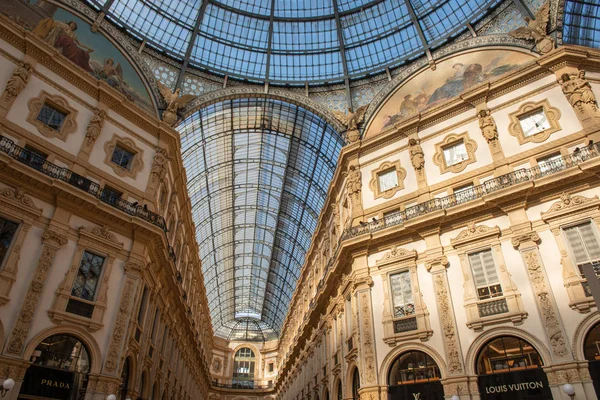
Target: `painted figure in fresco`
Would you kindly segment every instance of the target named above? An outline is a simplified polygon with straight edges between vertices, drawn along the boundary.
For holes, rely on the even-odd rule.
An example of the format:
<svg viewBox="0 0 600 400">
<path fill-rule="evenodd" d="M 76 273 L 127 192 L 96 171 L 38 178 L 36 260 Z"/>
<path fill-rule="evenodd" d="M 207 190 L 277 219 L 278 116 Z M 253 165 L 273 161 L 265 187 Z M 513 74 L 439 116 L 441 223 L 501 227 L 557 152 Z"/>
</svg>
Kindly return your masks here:
<svg viewBox="0 0 600 400">
<path fill-rule="evenodd" d="M 41 20 L 32 32 L 60 51 L 67 58 L 82 68 L 89 72 L 93 72 L 90 66 L 90 53 L 95 50 L 81 43 L 75 34 L 78 27 L 76 22 L 72 21 L 65 23 L 61 21 L 57 21 L 51 18 L 46 18 Z"/>
<path fill-rule="evenodd" d="M 411 94 L 407 94 L 401 104 L 399 112 L 403 117 L 407 117 L 415 114 L 418 113 L 418 109 L 417 104 L 412 98 L 411 100 L 412 96 Z"/>
<path fill-rule="evenodd" d="M 439 101 L 455 97 L 465 90 L 479 83 L 483 82 L 485 78 L 482 65 L 478 63 L 474 63 L 466 66 L 462 66 L 462 63 L 459 68 L 455 68 L 456 72 L 454 76 L 447 81 L 444 85 L 435 90 L 429 99 L 428 104 L 430 105 Z M 460 75 L 456 75 L 461 72 L 463 72 Z"/>
</svg>

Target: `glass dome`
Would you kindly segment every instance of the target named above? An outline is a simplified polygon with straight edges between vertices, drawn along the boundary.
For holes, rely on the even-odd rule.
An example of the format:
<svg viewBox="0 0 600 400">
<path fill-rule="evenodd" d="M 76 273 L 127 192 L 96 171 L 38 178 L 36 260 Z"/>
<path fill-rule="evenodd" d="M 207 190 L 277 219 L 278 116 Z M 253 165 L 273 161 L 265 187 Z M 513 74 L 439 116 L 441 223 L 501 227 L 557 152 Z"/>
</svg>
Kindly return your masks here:
<svg viewBox="0 0 600 400">
<path fill-rule="evenodd" d="M 468 23 L 473 24 L 502 0 L 234 0 L 87 0 L 96 8 L 103 11 L 111 21 L 149 45 L 184 63 L 215 73 L 253 81 L 281 84 L 330 83 L 359 78 L 380 72 L 422 55 L 427 50 L 437 47 L 466 29 Z"/>
</svg>

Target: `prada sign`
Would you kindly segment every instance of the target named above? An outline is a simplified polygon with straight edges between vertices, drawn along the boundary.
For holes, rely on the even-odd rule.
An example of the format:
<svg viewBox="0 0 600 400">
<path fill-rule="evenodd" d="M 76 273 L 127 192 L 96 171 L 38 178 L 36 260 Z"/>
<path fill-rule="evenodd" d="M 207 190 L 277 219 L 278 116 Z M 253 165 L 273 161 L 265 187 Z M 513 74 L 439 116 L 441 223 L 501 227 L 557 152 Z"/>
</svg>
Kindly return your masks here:
<svg viewBox="0 0 600 400">
<path fill-rule="evenodd" d="M 480 395 L 482 400 L 519 400 L 523 399 L 532 400 L 553 400 L 545 372 L 540 368 L 536 369 L 489 375 L 478 376 L 478 384 Z"/>
<path fill-rule="evenodd" d="M 72 391 L 74 388 L 74 373 L 72 372 L 53 369 L 33 365 L 28 368 L 20 393 L 30 395 L 41 397 L 49 399 L 66 400 L 70 399 Z"/>
</svg>

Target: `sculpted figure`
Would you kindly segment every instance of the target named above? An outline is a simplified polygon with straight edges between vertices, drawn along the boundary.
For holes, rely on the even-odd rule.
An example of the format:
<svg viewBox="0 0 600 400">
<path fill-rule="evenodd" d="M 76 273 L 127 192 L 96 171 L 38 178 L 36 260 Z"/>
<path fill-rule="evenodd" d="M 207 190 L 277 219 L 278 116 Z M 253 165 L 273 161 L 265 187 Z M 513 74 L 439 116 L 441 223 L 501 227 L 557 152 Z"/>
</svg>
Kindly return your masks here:
<svg viewBox="0 0 600 400">
<path fill-rule="evenodd" d="M 166 173 L 166 163 L 172 158 L 168 156 L 167 150 L 162 148 L 157 148 L 154 156 L 153 163 L 151 169 L 151 174 L 153 182 L 157 179 L 162 180 Z"/>
<path fill-rule="evenodd" d="M 100 134 L 101 130 L 103 126 L 106 115 L 106 111 L 102 110 L 95 110 L 93 115 L 86 129 L 86 143 L 88 147 L 91 147 Z"/>
<path fill-rule="evenodd" d="M 549 2 L 547 2 L 541 6 L 536 14 L 535 19 L 530 19 L 529 17 L 525 17 L 525 21 L 527 22 L 527 26 L 518 28 L 508 33 L 513 37 L 521 39 L 534 40 L 536 44 L 536 48 L 540 53 L 545 54 L 554 49 L 554 41 L 551 37 L 547 35 L 547 30 L 550 14 Z"/>
<path fill-rule="evenodd" d="M 561 86 L 563 92 L 573 108 L 581 112 L 585 112 L 585 105 L 589 106 L 592 111 L 596 112 L 598 108 L 595 96 L 589 83 L 585 78 L 585 71 L 581 71 L 576 75 L 571 75 L 567 73 L 562 74 L 561 78 L 558 82 Z"/>
<path fill-rule="evenodd" d="M 352 143 L 356 142 L 360 137 L 358 129 L 358 125 L 363 122 L 366 111 L 369 105 L 368 104 L 360 107 L 354 112 L 350 109 L 348 109 L 348 113 L 345 114 L 341 112 L 337 111 L 333 111 L 335 118 L 339 121 L 345 126 L 347 130 L 346 134 L 349 142 Z"/>
<path fill-rule="evenodd" d="M 187 94 L 180 97 L 180 89 L 178 88 L 173 92 L 166 86 L 160 82 L 158 82 L 158 87 L 161 94 L 163 98 L 167 105 L 167 107 L 163 113 L 163 121 L 170 125 L 174 124 L 177 120 L 177 111 L 182 108 L 186 105 L 191 101 L 197 97 L 192 95 Z"/>
<path fill-rule="evenodd" d="M 498 133 L 496 124 L 493 118 L 489 109 L 484 109 L 479 111 L 478 115 L 479 121 L 479 126 L 481 130 L 482 134 L 489 144 L 490 143 L 498 138 Z"/>
<path fill-rule="evenodd" d="M 360 170 L 355 166 L 350 166 L 348 170 L 347 175 L 346 187 L 349 194 L 360 193 L 362 189 L 361 176 Z"/>
<path fill-rule="evenodd" d="M 8 81 L 4 92 L 2 96 L 1 103 L 4 106 L 9 106 L 12 102 L 25 87 L 27 84 L 32 71 L 32 67 L 30 63 L 21 61 L 15 68 L 11 77 Z"/>
<path fill-rule="evenodd" d="M 421 170 L 424 166 L 425 160 L 423 151 L 417 140 L 412 137 L 409 141 L 409 152 L 412 166 L 416 170 Z"/>
</svg>

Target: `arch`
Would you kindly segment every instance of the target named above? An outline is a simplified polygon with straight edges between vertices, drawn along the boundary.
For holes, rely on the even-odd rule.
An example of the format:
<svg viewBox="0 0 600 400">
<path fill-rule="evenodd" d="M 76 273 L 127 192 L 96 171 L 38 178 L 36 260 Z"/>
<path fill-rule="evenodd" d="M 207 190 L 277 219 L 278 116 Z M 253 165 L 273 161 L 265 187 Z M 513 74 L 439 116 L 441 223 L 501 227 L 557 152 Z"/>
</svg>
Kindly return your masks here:
<svg viewBox="0 0 600 400">
<path fill-rule="evenodd" d="M 511 327 L 496 327 L 482 334 L 474 340 L 467 353 L 465 360 L 465 364 L 466 374 L 471 375 L 477 375 L 476 366 L 477 358 L 484 345 L 485 345 L 490 341 L 501 336 L 513 336 L 526 341 L 533 346 L 540 356 L 544 365 L 547 366 L 552 364 L 551 353 L 541 340 L 524 330 L 519 328 Z"/>
<path fill-rule="evenodd" d="M 397 357 L 406 352 L 411 351 L 420 351 L 431 357 L 437 364 L 443 380 L 447 375 L 447 366 L 442 356 L 433 348 L 424 344 L 414 342 L 416 343 L 403 343 L 397 346 L 391 351 L 385 357 L 380 368 L 379 379 L 379 385 L 383 387 L 388 387 L 388 375 L 393 364 Z"/>
<path fill-rule="evenodd" d="M 149 398 L 149 394 L 150 386 L 149 388 L 150 383 L 149 374 L 148 370 L 144 370 L 141 375 L 140 377 L 139 388 L 139 397 L 144 399 L 148 399 Z"/>
<path fill-rule="evenodd" d="M 587 336 L 590 331 L 596 324 L 600 322 L 600 311 L 596 311 L 589 314 L 580 322 L 575 331 L 572 342 L 573 352 L 575 360 L 582 361 L 586 361 L 584 354 L 584 343 Z"/>
<path fill-rule="evenodd" d="M 160 385 L 158 380 L 155 380 L 154 384 L 152 388 L 151 400 L 160 400 Z"/>
<path fill-rule="evenodd" d="M 127 386 L 128 390 L 133 390 L 137 381 L 136 373 L 138 368 L 137 361 L 137 357 L 134 353 L 130 352 L 126 356 L 121 368 L 121 374 L 126 362 L 129 362 L 129 380 Z"/>
<path fill-rule="evenodd" d="M 238 345 L 232 349 L 232 354 L 234 358 L 238 350 L 242 348 L 247 347 L 251 349 L 254 353 L 256 358 L 259 359 L 261 354 L 260 350 L 256 346 L 256 345 L 249 343 L 243 343 Z"/>
<path fill-rule="evenodd" d="M 360 377 L 360 372 L 358 369 L 358 365 L 355 361 L 351 361 L 348 366 L 346 370 L 345 378 L 343 386 L 344 398 L 349 397 L 351 397 L 354 371 L 357 370 L 359 371 L 359 375 Z"/>
<path fill-rule="evenodd" d="M 101 368 L 102 356 L 101 350 L 96 341 L 87 331 L 79 327 L 70 325 L 60 325 L 43 330 L 33 337 L 28 343 L 23 354 L 23 359 L 29 361 L 38 345 L 45 339 L 53 335 L 62 334 L 73 336 L 82 342 L 87 348 L 91 360 L 89 373 L 100 373 Z"/>
<path fill-rule="evenodd" d="M 344 398 L 343 393 L 343 386 L 341 378 L 337 377 L 339 378 L 335 381 L 334 388 L 335 392 L 334 397 L 332 400 L 340 400 Z"/>
<path fill-rule="evenodd" d="M 320 398 L 323 400 L 330 400 L 329 392 L 329 388 L 325 385 L 322 390 Z"/>
<path fill-rule="evenodd" d="M 331 110 L 322 104 L 303 95 L 283 89 L 270 89 L 268 94 L 264 94 L 264 86 L 236 86 L 215 91 L 199 96 L 188 105 L 184 111 L 182 121 L 195 112 L 203 108 L 215 103 L 226 100 L 242 98 L 261 98 L 272 99 L 287 102 L 303 108 L 321 117 L 335 129 L 339 133 L 345 131 L 345 127 L 335 118 Z"/>
<path fill-rule="evenodd" d="M 352 398 L 355 399 L 359 399 L 360 397 L 359 392 L 360 386 L 361 388 L 360 378 L 360 374 L 358 369 L 359 368 L 355 367 L 352 375 L 351 390 Z"/>
</svg>

